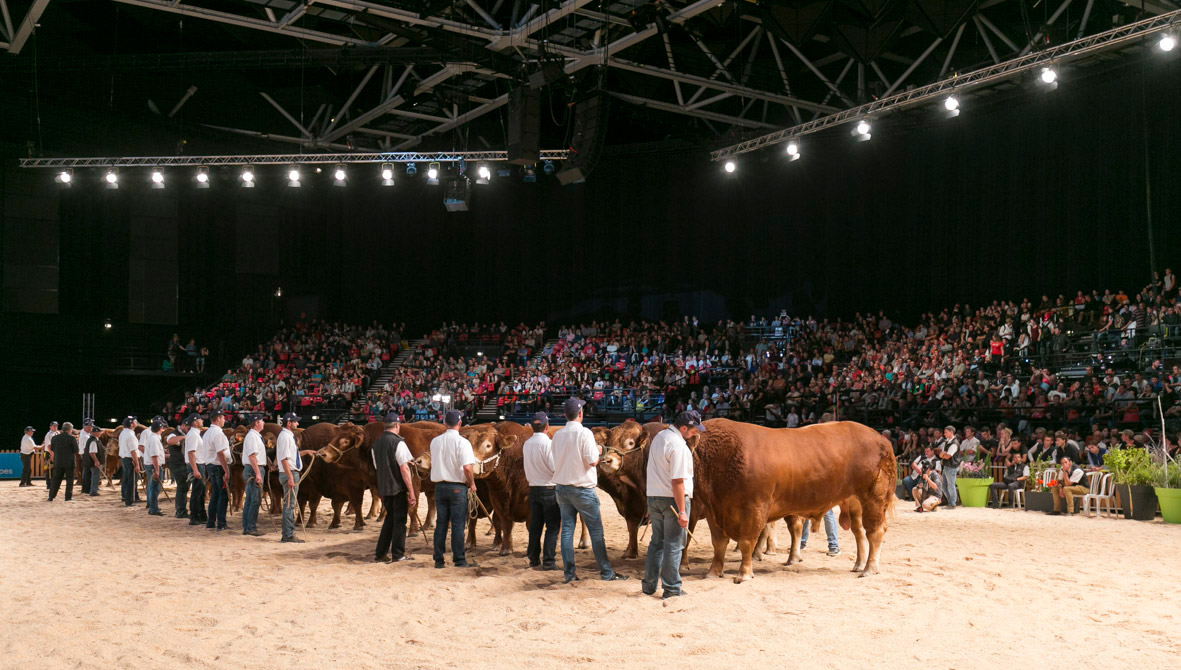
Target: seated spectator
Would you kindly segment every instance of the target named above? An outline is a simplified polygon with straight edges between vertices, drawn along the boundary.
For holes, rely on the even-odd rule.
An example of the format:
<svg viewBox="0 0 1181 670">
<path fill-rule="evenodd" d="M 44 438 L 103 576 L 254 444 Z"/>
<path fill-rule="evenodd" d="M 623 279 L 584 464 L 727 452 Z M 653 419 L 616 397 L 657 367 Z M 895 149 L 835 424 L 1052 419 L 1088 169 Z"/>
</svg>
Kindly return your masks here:
<svg viewBox="0 0 1181 670">
<path fill-rule="evenodd" d="M 992 507 L 995 499 L 995 507 L 999 508 L 1001 504 L 1001 493 L 1008 492 L 1012 506 L 1015 492 L 1024 488 L 1025 483 L 1029 476 L 1029 467 L 1023 455 L 1019 452 L 1011 455 L 1004 473 L 1003 481 L 990 483 L 989 500 L 988 506 Z"/>
<path fill-rule="evenodd" d="M 1059 485 L 1053 488 L 1054 509 L 1046 514 L 1053 515 L 1061 515 L 1060 509 L 1064 502 L 1067 515 L 1073 515 L 1074 511 L 1073 504 L 1075 498 L 1090 493 L 1084 470 L 1076 465 L 1068 456 L 1064 456 L 1060 459 L 1061 467 L 1058 479 Z"/>
</svg>

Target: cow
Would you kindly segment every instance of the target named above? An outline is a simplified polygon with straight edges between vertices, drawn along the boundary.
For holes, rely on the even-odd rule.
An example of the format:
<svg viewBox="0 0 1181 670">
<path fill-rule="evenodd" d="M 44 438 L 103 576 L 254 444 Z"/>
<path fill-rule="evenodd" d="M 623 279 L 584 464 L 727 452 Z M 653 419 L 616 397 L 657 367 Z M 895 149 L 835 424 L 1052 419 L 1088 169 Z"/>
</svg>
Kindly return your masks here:
<svg viewBox="0 0 1181 670">
<path fill-rule="evenodd" d="M 406 443 L 407 447 L 415 461 L 414 473 L 418 476 L 422 492 L 427 500 L 427 509 L 424 517 L 421 521 L 421 530 L 430 530 L 433 526 L 435 517 L 434 484 L 430 479 L 429 450 L 430 443 L 433 438 L 443 433 L 446 429 L 441 423 L 428 421 L 420 421 L 401 425 L 400 434 Z M 418 512 L 414 508 L 413 513 L 417 518 Z M 421 459 L 425 453 L 427 458 Z"/>
<path fill-rule="evenodd" d="M 459 433 L 472 444 L 474 455 L 478 464 L 473 468 L 474 474 L 481 473 L 484 467 L 496 468 L 499 460 L 497 456 L 501 445 L 507 444 L 505 437 L 500 434 L 491 423 L 461 427 Z M 495 535 L 493 542 L 494 547 L 500 544 L 502 539 L 500 521 L 496 519 L 492 510 L 493 505 L 489 493 L 488 483 L 479 475 L 476 479 L 476 492 L 479 502 L 474 509 L 468 509 L 469 519 L 465 548 L 470 549 L 476 547 L 476 526 L 479 518 L 489 518 Z M 415 457 L 415 468 L 424 482 L 430 480 L 431 458 L 428 441 L 425 450 Z"/>
<path fill-rule="evenodd" d="M 752 556 L 754 548 L 768 521 L 793 515 L 793 556 L 798 561 L 798 538 L 803 520 L 815 518 L 852 497 L 861 504 L 861 524 L 869 546 L 859 573 L 864 576 L 878 573 L 880 547 L 893 506 L 895 482 L 895 460 L 891 444 L 876 431 L 855 422 L 832 422 L 794 429 L 774 429 L 722 419 L 706 420 L 706 430 L 694 448 L 694 503 L 703 503 L 715 553 L 708 575 L 722 577 L 729 539 L 736 539 L 742 560 L 736 584 L 753 579 Z"/>
<path fill-rule="evenodd" d="M 642 425 L 631 419 L 610 429 L 594 428 L 596 440 L 606 448 L 599 466 L 598 486 L 611 496 L 620 515 L 624 518 L 628 528 L 628 544 L 623 554 L 625 559 L 638 557 L 638 529 L 647 516 L 646 474 L 647 456 L 647 446 L 658 431 L 664 428 L 664 424 L 653 423 Z"/>
<path fill-rule="evenodd" d="M 473 444 L 473 453 L 488 453 L 494 460 L 480 464 L 477 470 L 477 494 L 481 494 L 481 488 L 487 501 L 486 505 L 492 513 L 492 521 L 497 534 L 492 546 L 499 547 L 499 556 L 511 555 L 513 548 L 512 533 L 515 522 L 526 523 L 529 518 L 529 485 L 525 476 L 522 445 L 533 433 L 532 428 L 511 422 L 501 422 L 496 424 L 476 426 L 477 433 L 465 435 Z M 469 529 L 469 540 L 474 546 L 474 520 Z"/>
<path fill-rule="evenodd" d="M 361 530 L 365 524 L 363 520 L 363 498 L 374 469 L 367 452 L 363 450 L 364 430 L 359 426 L 349 423 L 339 426 L 323 423 L 310 426 L 304 434 L 305 449 L 315 444 L 322 444 L 305 466 L 300 484 L 298 497 L 301 513 L 305 503 L 309 505 L 310 515 L 308 525 L 315 525 L 315 514 L 321 497 L 331 498 L 334 514 L 329 529 L 339 527 L 341 510 L 345 502 L 350 503 L 354 518 L 354 530 Z"/>
</svg>

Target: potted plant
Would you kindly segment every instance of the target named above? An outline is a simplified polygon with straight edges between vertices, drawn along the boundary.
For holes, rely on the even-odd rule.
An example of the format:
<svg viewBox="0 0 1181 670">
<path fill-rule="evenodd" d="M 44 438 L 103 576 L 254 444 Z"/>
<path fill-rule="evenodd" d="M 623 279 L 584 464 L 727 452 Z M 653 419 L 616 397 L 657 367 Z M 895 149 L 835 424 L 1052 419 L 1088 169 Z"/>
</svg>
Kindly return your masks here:
<svg viewBox="0 0 1181 670">
<path fill-rule="evenodd" d="M 1163 520 L 1168 523 L 1181 523 L 1181 464 L 1167 457 L 1164 465 L 1159 468 L 1160 474 L 1158 481 L 1163 481 L 1164 486 L 1155 487 L 1154 491 L 1159 502 Z"/>
<path fill-rule="evenodd" d="M 1139 448 L 1109 450 L 1104 459 L 1104 465 L 1112 475 L 1116 493 L 1125 518 L 1140 520 L 1154 520 L 1157 506 L 1157 497 L 1153 486 L 1159 469 L 1146 449 Z"/>
<path fill-rule="evenodd" d="M 960 467 L 956 481 L 956 486 L 961 504 L 966 507 L 985 507 L 988 499 L 989 486 L 994 482 L 988 461 L 975 461 L 973 462 L 964 462 Z"/>
<path fill-rule="evenodd" d="M 1053 510 L 1053 492 L 1044 477 L 1044 473 L 1055 469 L 1054 464 L 1048 461 L 1036 460 L 1029 464 L 1029 476 L 1026 481 L 1025 506 L 1025 511 L 1037 511 L 1048 512 Z"/>
</svg>

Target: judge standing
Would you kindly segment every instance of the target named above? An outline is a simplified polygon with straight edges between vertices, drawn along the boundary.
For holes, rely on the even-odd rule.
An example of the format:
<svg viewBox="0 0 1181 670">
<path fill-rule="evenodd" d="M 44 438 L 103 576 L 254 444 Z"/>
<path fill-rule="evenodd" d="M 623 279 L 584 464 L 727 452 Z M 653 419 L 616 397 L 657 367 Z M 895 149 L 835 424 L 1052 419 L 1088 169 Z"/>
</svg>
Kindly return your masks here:
<svg viewBox="0 0 1181 670">
<path fill-rule="evenodd" d="M 377 475 L 378 490 L 386 510 L 386 516 L 377 541 L 375 560 L 393 563 L 412 559 L 405 554 L 405 542 L 408 509 L 416 505 L 417 494 L 414 488 L 409 465 L 413 458 L 405 442 L 400 436 L 400 422 L 396 412 L 389 412 L 385 418 L 385 431 L 373 445 L 372 456 Z"/>
<path fill-rule="evenodd" d="M 50 443 L 50 457 L 53 461 L 52 480 L 49 491 L 48 501 L 52 502 L 59 491 L 63 478 L 66 480 L 65 501 L 72 501 L 73 478 L 75 467 L 74 459 L 78 451 L 78 444 L 72 433 L 73 425 L 67 421 L 63 426 L 64 430 L 55 434 Z"/>
</svg>

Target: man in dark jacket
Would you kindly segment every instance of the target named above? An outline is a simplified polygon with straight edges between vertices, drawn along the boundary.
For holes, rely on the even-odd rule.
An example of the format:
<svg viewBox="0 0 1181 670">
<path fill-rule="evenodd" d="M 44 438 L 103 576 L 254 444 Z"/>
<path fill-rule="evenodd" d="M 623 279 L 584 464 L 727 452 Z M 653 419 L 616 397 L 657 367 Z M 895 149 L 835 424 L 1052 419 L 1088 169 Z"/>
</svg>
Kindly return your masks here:
<svg viewBox="0 0 1181 670">
<path fill-rule="evenodd" d="M 386 430 L 372 447 L 372 456 L 377 475 L 378 490 L 386 510 L 386 516 L 377 542 L 375 561 L 396 562 L 411 560 L 405 553 L 405 540 L 408 509 L 416 504 L 417 494 L 414 489 L 409 466 L 413 458 L 403 439 L 399 436 L 400 426 L 398 415 L 393 411 L 385 416 Z"/>
<path fill-rule="evenodd" d="M 48 500 L 52 502 L 58 493 L 63 477 L 66 481 L 65 501 L 72 501 L 73 480 L 75 468 L 75 455 L 79 452 L 78 442 L 72 433 L 73 427 L 71 423 L 67 422 L 62 425 L 62 431 L 53 437 L 50 443 L 50 454 L 53 462 L 52 477 Z"/>
</svg>

